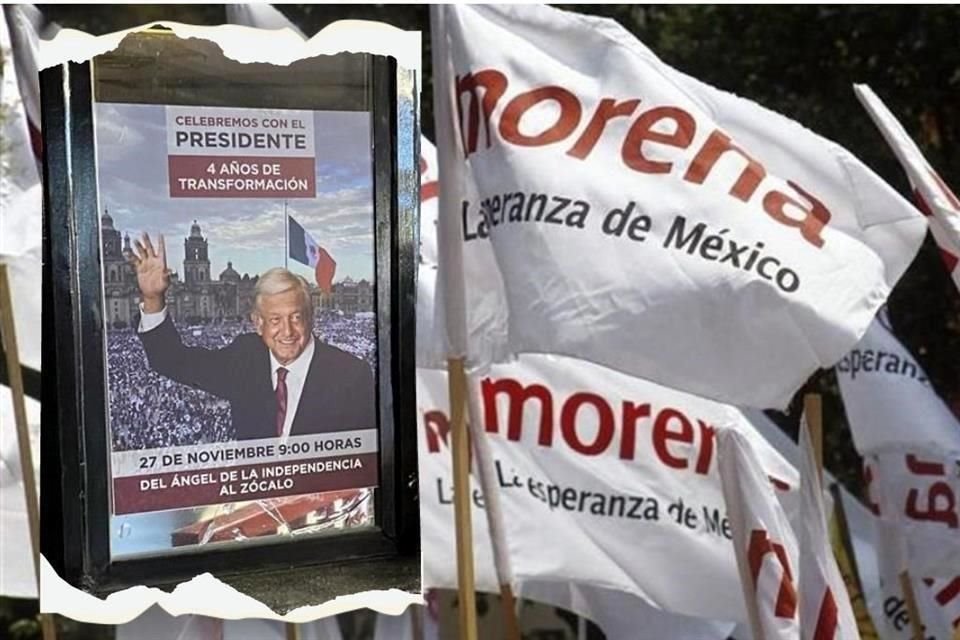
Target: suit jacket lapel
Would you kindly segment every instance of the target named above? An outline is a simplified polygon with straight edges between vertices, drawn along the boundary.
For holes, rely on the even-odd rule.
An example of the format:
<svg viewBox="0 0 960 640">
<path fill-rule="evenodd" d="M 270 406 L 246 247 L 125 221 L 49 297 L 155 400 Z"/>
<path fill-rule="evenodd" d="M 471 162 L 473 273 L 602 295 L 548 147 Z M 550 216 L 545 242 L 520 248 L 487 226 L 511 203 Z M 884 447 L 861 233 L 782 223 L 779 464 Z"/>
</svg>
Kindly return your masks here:
<svg viewBox="0 0 960 640">
<path fill-rule="evenodd" d="M 251 363 L 254 369 L 243 373 L 252 384 L 248 387 L 249 399 L 245 401 L 249 414 L 242 419 L 251 421 L 250 427 L 253 437 L 259 438 L 276 436 L 275 427 L 275 421 L 277 408 L 275 391 L 272 382 L 272 373 L 270 369 L 270 361 L 268 348 L 258 339 L 255 358 L 251 358 Z"/>
</svg>

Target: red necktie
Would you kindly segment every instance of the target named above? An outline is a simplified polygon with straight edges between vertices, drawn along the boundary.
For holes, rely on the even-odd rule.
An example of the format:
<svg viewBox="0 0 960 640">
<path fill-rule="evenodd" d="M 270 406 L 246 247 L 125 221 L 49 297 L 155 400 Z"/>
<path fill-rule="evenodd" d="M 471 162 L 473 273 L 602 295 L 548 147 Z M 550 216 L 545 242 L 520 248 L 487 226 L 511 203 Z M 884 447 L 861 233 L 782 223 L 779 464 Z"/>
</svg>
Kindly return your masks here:
<svg viewBox="0 0 960 640">
<path fill-rule="evenodd" d="M 277 372 L 277 385 L 275 391 L 277 403 L 276 428 L 278 437 L 283 435 L 284 425 L 287 406 L 287 387 L 285 381 L 288 370 L 283 367 L 278 367 Z"/>
</svg>

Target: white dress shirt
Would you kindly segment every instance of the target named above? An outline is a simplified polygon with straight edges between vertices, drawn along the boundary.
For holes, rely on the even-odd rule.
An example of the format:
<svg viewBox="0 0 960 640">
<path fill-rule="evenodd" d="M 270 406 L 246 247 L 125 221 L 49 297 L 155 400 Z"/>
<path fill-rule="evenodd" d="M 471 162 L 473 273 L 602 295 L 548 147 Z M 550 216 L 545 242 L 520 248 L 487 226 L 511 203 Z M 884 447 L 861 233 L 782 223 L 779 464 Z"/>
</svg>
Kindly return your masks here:
<svg viewBox="0 0 960 640">
<path fill-rule="evenodd" d="M 278 382 L 277 369 L 282 366 L 288 370 L 286 378 L 287 394 L 287 408 L 281 438 L 285 441 L 289 436 L 315 349 L 314 337 L 310 335 L 308 343 L 303 352 L 293 361 L 285 365 L 281 365 L 270 351 L 270 371 L 272 388 L 275 392 Z M 140 306 L 141 316 L 138 332 L 144 333 L 156 328 L 166 319 L 167 315 L 166 307 L 155 313 L 145 313 L 142 302 Z"/>
<path fill-rule="evenodd" d="M 288 370 L 285 381 L 287 388 L 287 406 L 281 438 L 285 440 L 289 437 L 292 425 L 303 389 L 305 381 L 315 350 L 315 342 L 311 334 L 308 344 L 300 355 L 293 361 L 285 365 L 281 365 L 271 351 L 270 355 L 271 375 L 272 388 L 276 390 L 278 382 L 277 369 L 281 366 Z"/>
<path fill-rule="evenodd" d="M 142 301 L 139 305 L 140 311 L 140 321 L 138 329 L 138 333 L 145 333 L 159 326 L 167 318 L 167 310 L 165 306 L 159 311 L 152 313 L 145 312 Z"/>
</svg>

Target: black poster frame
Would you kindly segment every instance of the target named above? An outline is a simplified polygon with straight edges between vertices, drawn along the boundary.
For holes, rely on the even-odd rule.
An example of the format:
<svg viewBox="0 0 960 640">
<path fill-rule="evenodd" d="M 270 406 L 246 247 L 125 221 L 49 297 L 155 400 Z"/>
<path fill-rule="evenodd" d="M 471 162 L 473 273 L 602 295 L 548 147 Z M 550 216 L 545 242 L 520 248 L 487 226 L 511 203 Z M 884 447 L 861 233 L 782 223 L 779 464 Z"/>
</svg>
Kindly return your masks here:
<svg viewBox="0 0 960 640">
<path fill-rule="evenodd" d="M 393 59 L 361 53 L 364 57 L 373 132 L 375 287 L 378 353 L 377 402 L 380 477 L 375 506 L 377 525 L 374 529 L 239 545 L 215 545 L 195 551 L 111 560 L 110 523 L 107 419 L 98 201 L 93 113 L 94 93 L 91 63 L 68 63 L 41 71 L 44 154 L 44 267 L 42 465 L 43 553 L 66 582 L 100 595 L 138 584 L 167 586 L 204 572 L 223 576 L 290 567 L 416 556 L 419 552 L 414 368 L 416 236 L 419 196 L 419 119 L 415 91 L 398 96 L 398 77 L 404 77 Z"/>
</svg>

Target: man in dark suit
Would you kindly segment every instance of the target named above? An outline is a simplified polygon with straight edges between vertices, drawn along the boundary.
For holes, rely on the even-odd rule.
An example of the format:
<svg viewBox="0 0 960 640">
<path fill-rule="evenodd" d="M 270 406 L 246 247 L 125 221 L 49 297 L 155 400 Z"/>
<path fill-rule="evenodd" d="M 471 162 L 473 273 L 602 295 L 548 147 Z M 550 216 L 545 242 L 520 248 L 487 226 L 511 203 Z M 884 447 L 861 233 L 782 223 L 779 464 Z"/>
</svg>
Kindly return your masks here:
<svg viewBox="0 0 960 640">
<path fill-rule="evenodd" d="M 152 370 L 179 382 L 211 393 L 230 401 L 232 420 L 238 440 L 277 437 L 376 428 L 375 407 L 376 401 L 372 373 L 367 363 L 339 349 L 322 343 L 312 335 L 313 311 L 309 287 L 305 279 L 281 268 L 271 269 L 261 276 L 256 285 L 252 318 L 257 334 L 240 334 L 230 345 L 216 350 L 185 346 L 166 311 L 165 296 L 169 281 L 163 236 L 155 249 L 148 235 L 144 234 L 130 259 L 135 268 L 142 298 L 139 334 Z"/>
</svg>

